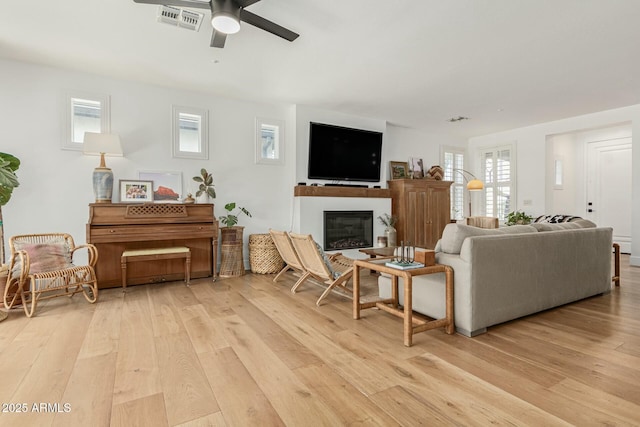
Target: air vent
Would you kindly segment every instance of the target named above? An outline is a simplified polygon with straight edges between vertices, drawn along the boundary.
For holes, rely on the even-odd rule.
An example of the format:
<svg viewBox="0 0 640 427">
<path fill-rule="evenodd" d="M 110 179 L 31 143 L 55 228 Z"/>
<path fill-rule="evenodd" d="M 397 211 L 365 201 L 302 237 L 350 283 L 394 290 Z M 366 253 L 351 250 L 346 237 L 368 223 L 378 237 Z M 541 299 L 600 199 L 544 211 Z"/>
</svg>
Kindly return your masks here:
<svg viewBox="0 0 640 427">
<path fill-rule="evenodd" d="M 171 6 L 160 5 L 158 9 L 157 21 L 163 23 L 188 29 L 194 31 L 199 31 L 200 26 L 204 17 L 204 14 Z"/>
<path fill-rule="evenodd" d="M 448 121 L 453 123 L 467 120 L 471 119 L 469 117 L 459 116 L 455 117 L 453 117 L 447 120 Z"/>
</svg>

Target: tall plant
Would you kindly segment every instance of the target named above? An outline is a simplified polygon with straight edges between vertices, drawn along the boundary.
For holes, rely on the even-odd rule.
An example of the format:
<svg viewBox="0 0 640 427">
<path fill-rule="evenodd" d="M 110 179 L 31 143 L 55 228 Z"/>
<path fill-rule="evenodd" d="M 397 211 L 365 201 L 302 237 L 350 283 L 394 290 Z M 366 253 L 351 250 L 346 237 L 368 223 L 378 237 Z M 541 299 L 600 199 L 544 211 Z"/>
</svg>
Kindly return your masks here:
<svg viewBox="0 0 640 427">
<path fill-rule="evenodd" d="M 0 259 L 2 264 L 5 264 L 4 238 L 4 232 L 2 212 L 2 207 L 8 203 L 11 197 L 14 188 L 19 187 L 19 182 L 15 172 L 20 167 L 20 160 L 14 156 L 9 154 L 0 152 Z"/>
</svg>

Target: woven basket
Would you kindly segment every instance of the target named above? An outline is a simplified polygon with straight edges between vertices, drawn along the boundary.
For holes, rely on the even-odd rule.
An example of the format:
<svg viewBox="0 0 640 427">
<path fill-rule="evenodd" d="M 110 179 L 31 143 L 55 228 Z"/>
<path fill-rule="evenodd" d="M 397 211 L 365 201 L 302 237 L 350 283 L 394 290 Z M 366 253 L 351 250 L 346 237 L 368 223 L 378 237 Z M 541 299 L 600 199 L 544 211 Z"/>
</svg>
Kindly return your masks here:
<svg viewBox="0 0 640 427">
<path fill-rule="evenodd" d="M 280 272 L 285 264 L 280 255 L 272 239 L 270 234 L 253 234 L 249 236 L 249 251 L 250 265 L 252 273 L 263 274 L 272 274 Z"/>
<path fill-rule="evenodd" d="M 219 274 L 219 276 L 223 278 L 228 277 L 235 277 L 245 275 L 243 256 L 243 226 L 235 226 L 233 227 L 224 227 L 220 229 L 221 235 L 221 264 Z"/>
</svg>

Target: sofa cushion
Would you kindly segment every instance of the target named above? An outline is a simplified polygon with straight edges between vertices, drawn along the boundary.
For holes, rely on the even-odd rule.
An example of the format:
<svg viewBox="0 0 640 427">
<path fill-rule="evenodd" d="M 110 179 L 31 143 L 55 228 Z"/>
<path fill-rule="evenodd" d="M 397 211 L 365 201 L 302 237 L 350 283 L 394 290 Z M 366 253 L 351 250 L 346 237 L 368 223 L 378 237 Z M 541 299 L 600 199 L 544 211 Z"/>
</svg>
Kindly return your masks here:
<svg viewBox="0 0 640 427">
<path fill-rule="evenodd" d="M 563 230 L 572 229 L 578 229 L 583 228 L 579 224 L 572 222 L 567 222 L 565 223 L 534 223 L 531 225 L 540 232 L 551 231 Z"/>
<path fill-rule="evenodd" d="M 442 252 L 452 254 L 459 254 L 463 243 L 466 237 L 477 236 L 516 234 L 537 232 L 536 228 L 528 225 L 519 225 L 499 228 L 497 229 L 485 229 L 457 223 L 452 223 L 446 225 L 439 245 L 436 245 Z"/>
</svg>

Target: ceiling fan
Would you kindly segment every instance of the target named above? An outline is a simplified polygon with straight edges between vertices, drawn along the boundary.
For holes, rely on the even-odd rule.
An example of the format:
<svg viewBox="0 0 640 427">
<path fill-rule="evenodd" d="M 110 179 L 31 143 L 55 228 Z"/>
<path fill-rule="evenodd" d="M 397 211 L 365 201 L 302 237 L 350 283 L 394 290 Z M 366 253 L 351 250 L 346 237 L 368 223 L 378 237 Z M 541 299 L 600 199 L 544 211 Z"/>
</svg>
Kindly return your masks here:
<svg viewBox="0 0 640 427">
<path fill-rule="evenodd" d="M 262 17 L 245 10 L 245 8 L 261 0 L 211 0 L 207 1 L 189 0 L 134 0 L 134 2 L 139 3 L 162 5 L 181 7 L 204 9 L 210 9 L 212 16 L 212 21 L 213 31 L 210 46 L 220 48 L 224 47 L 227 35 L 237 33 L 240 29 L 240 21 L 242 21 L 278 36 L 289 41 L 293 41 L 300 35 Z"/>
</svg>

